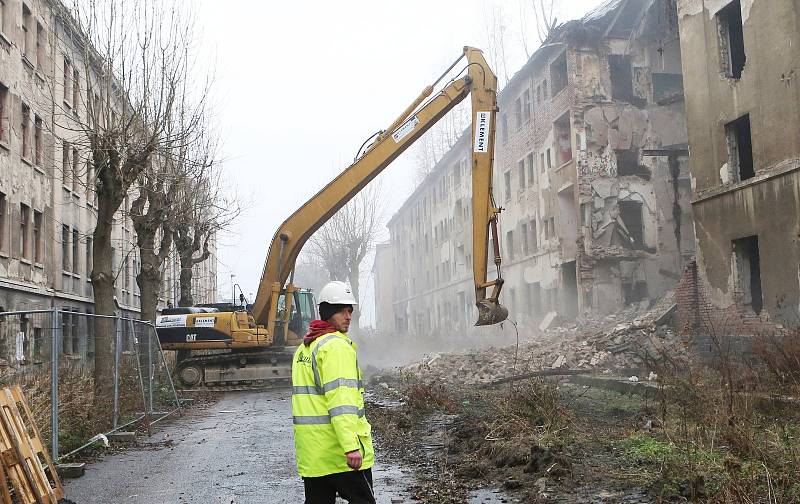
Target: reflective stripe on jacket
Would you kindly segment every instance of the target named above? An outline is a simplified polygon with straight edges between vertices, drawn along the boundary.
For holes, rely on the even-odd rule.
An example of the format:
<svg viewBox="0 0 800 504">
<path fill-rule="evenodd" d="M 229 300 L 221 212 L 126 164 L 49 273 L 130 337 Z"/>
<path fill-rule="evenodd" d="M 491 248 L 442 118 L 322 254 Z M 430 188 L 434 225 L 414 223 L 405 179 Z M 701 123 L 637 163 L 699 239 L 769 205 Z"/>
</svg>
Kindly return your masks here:
<svg viewBox="0 0 800 504">
<path fill-rule="evenodd" d="M 318 338 L 309 345 L 301 344 L 295 353 L 292 368 L 292 409 L 294 428 L 294 438 L 298 471 L 301 477 L 316 477 L 352 470 L 348 467 L 345 453 L 359 449 L 363 458 L 362 469 L 372 468 L 374 457 L 370 424 L 365 418 L 362 379 L 356 356 L 357 345 L 343 333 L 335 332 Z"/>
</svg>

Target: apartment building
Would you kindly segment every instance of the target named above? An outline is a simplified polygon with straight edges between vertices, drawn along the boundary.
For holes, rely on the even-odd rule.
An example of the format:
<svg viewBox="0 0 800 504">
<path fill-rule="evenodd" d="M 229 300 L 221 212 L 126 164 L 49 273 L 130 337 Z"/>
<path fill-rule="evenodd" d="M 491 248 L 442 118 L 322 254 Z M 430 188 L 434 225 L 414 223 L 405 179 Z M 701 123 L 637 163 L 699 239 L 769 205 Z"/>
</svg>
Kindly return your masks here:
<svg viewBox="0 0 800 504">
<path fill-rule="evenodd" d="M 504 210 L 499 221 L 504 283 L 503 299 L 514 321 L 531 329 L 550 311 L 567 320 L 582 312 L 602 314 L 657 297 L 675 285 L 694 250 L 686 128 L 684 122 L 681 59 L 676 3 L 672 0 L 623 0 L 607 2 L 581 19 L 559 26 L 498 95 L 499 112 L 495 150 L 494 198 Z M 395 266 L 394 318 L 396 331 L 436 333 L 439 327 L 467 329 L 466 321 L 474 317 L 471 262 L 470 209 L 469 130 L 389 221 Z"/>
<path fill-rule="evenodd" d="M 717 322 L 729 324 L 727 332 L 757 330 L 767 322 L 797 327 L 800 322 L 800 134 L 800 94 L 797 77 L 800 54 L 800 5 L 790 0 L 759 1 L 751 0 L 679 0 L 679 18 L 686 91 L 687 120 L 692 163 L 693 207 L 698 248 L 695 262 L 686 279 L 681 306 L 684 322 L 694 327 Z M 730 326 L 732 319 L 738 324 L 737 330 Z"/>
<path fill-rule="evenodd" d="M 72 312 L 93 313 L 93 296 L 90 275 L 92 267 L 92 233 L 95 227 L 97 198 L 93 191 L 94 173 L 75 126 L 86 121 L 87 102 L 101 97 L 87 95 L 87 80 L 96 76 L 85 74 L 87 66 L 79 59 L 86 51 L 74 45 L 76 38 L 70 35 L 73 28 L 62 4 L 47 0 L 3 0 L 0 4 L 0 311 L 32 310 L 56 307 Z M 139 268 L 139 258 L 129 210 L 136 193 L 132 191 L 116 215 L 112 239 L 114 246 L 113 265 L 117 273 L 116 296 L 121 314 L 135 316 L 139 309 L 139 293 L 135 278 Z M 64 329 L 73 337 L 65 338 L 63 352 L 84 356 L 90 354 L 91 328 L 82 317 L 64 316 Z M 214 301 L 216 293 L 216 260 L 199 265 L 198 279 L 205 283 L 198 288 L 198 300 Z M 32 318 L 29 324 L 2 332 L 31 334 L 43 328 L 35 326 L 43 319 Z M 166 285 L 163 302 L 171 300 L 172 285 Z M 164 281 L 177 283 L 177 275 Z"/>
</svg>

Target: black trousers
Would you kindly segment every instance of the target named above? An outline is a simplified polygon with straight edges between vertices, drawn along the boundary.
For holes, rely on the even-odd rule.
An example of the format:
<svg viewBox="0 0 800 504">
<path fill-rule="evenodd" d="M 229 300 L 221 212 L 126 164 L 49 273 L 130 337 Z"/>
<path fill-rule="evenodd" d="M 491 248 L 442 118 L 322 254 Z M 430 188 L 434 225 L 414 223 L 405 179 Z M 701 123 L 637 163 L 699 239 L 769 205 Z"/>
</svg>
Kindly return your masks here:
<svg viewBox="0 0 800 504">
<path fill-rule="evenodd" d="M 351 504 L 376 504 L 372 487 L 373 486 L 371 468 L 366 470 L 338 473 L 319 477 L 303 478 L 305 490 L 305 504 L 335 504 L 336 493 Z"/>
</svg>

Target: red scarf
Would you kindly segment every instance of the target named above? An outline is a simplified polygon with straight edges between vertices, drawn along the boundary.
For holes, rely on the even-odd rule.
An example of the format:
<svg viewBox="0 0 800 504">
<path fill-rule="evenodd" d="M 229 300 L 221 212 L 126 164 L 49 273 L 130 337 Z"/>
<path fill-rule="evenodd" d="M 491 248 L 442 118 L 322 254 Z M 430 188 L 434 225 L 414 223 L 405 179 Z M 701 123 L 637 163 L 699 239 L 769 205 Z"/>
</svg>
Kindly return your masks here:
<svg viewBox="0 0 800 504">
<path fill-rule="evenodd" d="M 316 339 L 327 334 L 337 332 L 336 328 L 326 321 L 320 320 L 313 320 L 310 324 L 308 331 L 304 338 L 303 342 L 307 347 Z"/>
</svg>

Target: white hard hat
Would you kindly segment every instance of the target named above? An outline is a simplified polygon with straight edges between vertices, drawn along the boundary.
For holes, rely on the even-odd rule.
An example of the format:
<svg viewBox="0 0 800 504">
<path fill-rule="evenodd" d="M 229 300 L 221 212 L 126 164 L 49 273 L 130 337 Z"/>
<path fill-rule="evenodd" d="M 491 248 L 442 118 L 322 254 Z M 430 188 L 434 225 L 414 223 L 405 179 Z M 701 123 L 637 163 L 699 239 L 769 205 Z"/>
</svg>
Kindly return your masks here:
<svg viewBox="0 0 800 504">
<path fill-rule="evenodd" d="M 319 303 L 354 305 L 358 304 L 352 293 L 350 286 L 341 281 L 331 281 L 324 286 L 320 291 L 318 298 Z"/>
</svg>

